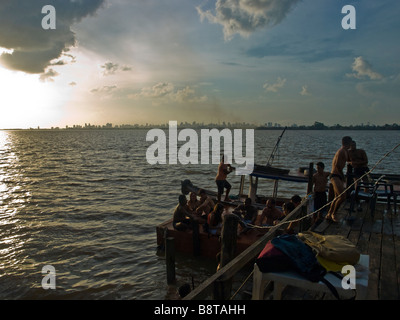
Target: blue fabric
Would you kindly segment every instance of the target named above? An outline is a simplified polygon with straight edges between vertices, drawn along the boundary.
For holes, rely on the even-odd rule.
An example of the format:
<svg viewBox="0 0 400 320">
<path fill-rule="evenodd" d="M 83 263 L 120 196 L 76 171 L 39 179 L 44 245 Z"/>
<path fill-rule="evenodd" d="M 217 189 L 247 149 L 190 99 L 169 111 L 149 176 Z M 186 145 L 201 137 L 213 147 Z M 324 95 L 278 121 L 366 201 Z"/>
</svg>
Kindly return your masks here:
<svg viewBox="0 0 400 320">
<path fill-rule="evenodd" d="M 327 272 L 318 262 L 315 255 L 310 247 L 303 242 L 295 235 L 290 235 L 286 234 L 275 238 L 271 240 L 271 243 L 277 248 L 287 255 L 291 260 L 293 264 L 297 271 L 301 273 L 303 276 L 312 281 L 319 281 L 321 277 Z"/>
</svg>

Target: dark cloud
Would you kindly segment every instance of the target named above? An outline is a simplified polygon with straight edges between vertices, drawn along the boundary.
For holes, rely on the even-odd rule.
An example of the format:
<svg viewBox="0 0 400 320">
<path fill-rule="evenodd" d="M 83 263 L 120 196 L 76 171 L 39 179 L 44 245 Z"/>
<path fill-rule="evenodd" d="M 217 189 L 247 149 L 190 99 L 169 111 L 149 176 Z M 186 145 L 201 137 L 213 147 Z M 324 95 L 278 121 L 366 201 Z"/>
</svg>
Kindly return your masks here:
<svg viewBox="0 0 400 320">
<path fill-rule="evenodd" d="M 1 0 L 0 5 L 0 47 L 12 50 L 12 52 L 4 52 L 0 57 L 0 63 L 9 69 L 23 71 L 27 73 L 44 73 L 47 67 L 53 65 L 60 65 L 60 62 L 53 62 L 75 45 L 75 35 L 71 28 L 72 25 L 80 21 L 85 17 L 95 13 L 106 0 Z M 55 7 L 56 11 L 56 30 L 44 30 L 42 27 L 42 20 L 45 16 L 42 12 L 42 8 L 46 5 L 51 5 Z"/>
<path fill-rule="evenodd" d="M 59 75 L 59 73 L 58 73 L 52 69 L 50 69 L 43 73 L 41 74 L 39 79 L 43 82 L 49 81 L 47 82 L 53 82 L 54 80 L 53 78 Z"/>
<path fill-rule="evenodd" d="M 128 66 L 121 66 L 120 68 L 119 64 L 111 62 L 108 62 L 101 66 L 102 69 L 104 69 L 103 74 L 105 76 L 112 75 L 116 73 L 118 71 L 124 71 L 124 72 L 128 71 L 132 71 L 132 68 Z"/>
<path fill-rule="evenodd" d="M 224 34 L 226 40 L 230 39 L 237 33 L 246 36 L 258 29 L 279 24 L 287 15 L 290 10 L 301 0 L 217 0 L 215 7 L 215 14 L 210 10 L 203 11 L 200 7 L 196 8 L 202 20 L 206 18 L 209 22 L 219 24 L 223 26 Z"/>
<path fill-rule="evenodd" d="M 104 70 L 103 74 L 106 76 L 107 75 L 115 74 L 119 67 L 119 65 L 111 62 L 108 62 L 101 66 Z"/>
</svg>

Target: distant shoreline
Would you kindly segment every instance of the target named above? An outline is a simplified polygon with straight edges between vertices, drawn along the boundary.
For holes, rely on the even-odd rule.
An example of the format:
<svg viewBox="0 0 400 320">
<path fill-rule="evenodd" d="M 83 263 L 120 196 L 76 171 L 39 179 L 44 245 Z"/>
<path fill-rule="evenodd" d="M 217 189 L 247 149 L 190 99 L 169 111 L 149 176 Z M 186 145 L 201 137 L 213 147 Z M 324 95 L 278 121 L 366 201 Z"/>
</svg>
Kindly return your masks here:
<svg viewBox="0 0 400 320">
<path fill-rule="evenodd" d="M 6 131 L 17 131 L 15 130 L 24 131 L 79 131 L 102 130 L 137 130 L 164 129 L 168 129 L 168 125 L 165 124 L 161 125 L 120 125 L 112 126 L 108 125 L 87 125 L 83 126 L 77 125 L 70 127 L 68 126 L 64 128 L 57 127 L 45 128 L 16 128 L 0 129 Z M 344 126 L 340 125 L 326 126 L 323 124 L 317 123 L 311 126 L 297 125 L 287 126 L 285 130 L 317 130 L 321 131 L 356 130 L 356 131 L 363 130 L 373 131 L 390 130 L 400 130 L 400 124 L 370 125 L 354 125 Z M 207 129 L 215 128 L 216 129 L 243 129 L 266 130 L 283 130 L 285 126 L 278 125 L 272 126 L 258 126 L 244 123 L 230 124 L 194 124 L 183 123 L 178 124 L 178 128 Z"/>
</svg>

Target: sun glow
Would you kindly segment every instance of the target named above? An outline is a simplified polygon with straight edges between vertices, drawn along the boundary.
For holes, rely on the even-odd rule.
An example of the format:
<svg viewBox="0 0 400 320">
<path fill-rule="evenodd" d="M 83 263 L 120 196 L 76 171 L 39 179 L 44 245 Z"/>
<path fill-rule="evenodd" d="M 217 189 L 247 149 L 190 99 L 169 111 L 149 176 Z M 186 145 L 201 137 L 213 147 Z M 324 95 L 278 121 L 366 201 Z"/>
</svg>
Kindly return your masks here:
<svg viewBox="0 0 400 320">
<path fill-rule="evenodd" d="M 26 74 L 22 72 L 12 71 L 0 67 L 0 86 L 1 90 L 0 99 L 0 108 L 1 112 L 0 123 L 0 128 L 6 129 L 13 128 L 25 128 L 41 126 L 45 125 L 58 116 L 59 111 L 54 108 L 55 98 L 55 92 L 52 87 L 52 83 L 47 83 L 39 81 L 39 75 Z"/>
</svg>

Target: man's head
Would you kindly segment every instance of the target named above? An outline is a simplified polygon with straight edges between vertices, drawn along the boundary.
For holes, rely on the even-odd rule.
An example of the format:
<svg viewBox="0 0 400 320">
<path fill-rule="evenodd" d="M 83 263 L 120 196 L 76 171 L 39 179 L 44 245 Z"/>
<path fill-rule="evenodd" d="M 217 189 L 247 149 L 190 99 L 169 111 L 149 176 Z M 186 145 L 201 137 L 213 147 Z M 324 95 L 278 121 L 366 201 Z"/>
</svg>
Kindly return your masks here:
<svg viewBox="0 0 400 320">
<path fill-rule="evenodd" d="M 293 202 L 286 202 L 285 204 L 284 202 L 283 209 L 286 214 L 287 214 L 291 212 L 291 211 L 295 209 L 295 206 Z"/>
<path fill-rule="evenodd" d="M 342 146 L 346 148 L 347 149 L 349 149 L 351 145 L 352 141 L 352 138 L 350 136 L 346 136 L 342 138 Z"/>
<path fill-rule="evenodd" d="M 180 195 L 179 198 L 179 204 L 181 205 L 185 205 L 187 202 L 186 196 L 184 195 Z"/>
<path fill-rule="evenodd" d="M 325 167 L 324 163 L 322 162 L 318 162 L 317 165 L 317 171 L 319 172 L 323 172 L 323 171 Z"/>
<path fill-rule="evenodd" d="M 200 198 L 204 198 L 206 195 L 206 193 L 204 189 L 199 189 L 198 193 L 200 197 Z"/>
<path fill-rule="evenodd" d="M 276 203 L 275 199 L 271 198 L 272 199 L 268 199 L 266 202 L 266 207 L 270 209 L 274 208 Z"/>
<path fill-rule="evenodd" d="M 298 206 L 301 202 L 302 200 L 300 196 L 299 195 L 295 195 L 291 198 L 291 202 L 295 204 L 295 206 Z"/>
</svg>

